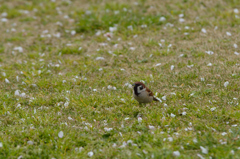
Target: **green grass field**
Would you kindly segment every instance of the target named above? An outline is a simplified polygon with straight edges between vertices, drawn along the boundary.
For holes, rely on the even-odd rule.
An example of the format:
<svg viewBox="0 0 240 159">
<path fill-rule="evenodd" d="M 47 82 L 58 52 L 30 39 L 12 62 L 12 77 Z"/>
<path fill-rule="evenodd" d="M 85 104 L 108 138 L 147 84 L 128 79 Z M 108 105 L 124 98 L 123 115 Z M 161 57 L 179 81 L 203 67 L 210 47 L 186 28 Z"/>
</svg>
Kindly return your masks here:
<svg viewBox="0 0 240 159">
<path fill-rule="evenodd" d="M 240 108 L 239 104 L 240 80 L 240 0 L 138 0 L 134 1 L 118 0 L 113 1 L 107 0 L 0 0 L 0 95 L 0 158 L 22 159 L 33 158 L 55 159 L 64 158 L 148 158 L 183 158 L 217 159 L 224 158 L 240 158 Z M 133 99 L 131 84 L 137 81 L 143 81 L 162 102 L 141 106 Z"/>
</svg>

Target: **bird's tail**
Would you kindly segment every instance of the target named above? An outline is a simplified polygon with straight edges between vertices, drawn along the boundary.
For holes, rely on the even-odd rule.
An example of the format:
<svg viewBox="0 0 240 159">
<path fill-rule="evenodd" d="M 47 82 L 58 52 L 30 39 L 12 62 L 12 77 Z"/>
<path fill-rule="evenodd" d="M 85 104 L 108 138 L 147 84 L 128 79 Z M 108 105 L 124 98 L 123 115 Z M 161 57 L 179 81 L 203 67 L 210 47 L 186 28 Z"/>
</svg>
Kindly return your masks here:
<svg viewBox="0 0 240 159">
<path fill-rule="evenodd" d="M 162 100 L 157 97 L 153 97 L 153 100 L 158 102 L 162 102 Z"/>
</svg>

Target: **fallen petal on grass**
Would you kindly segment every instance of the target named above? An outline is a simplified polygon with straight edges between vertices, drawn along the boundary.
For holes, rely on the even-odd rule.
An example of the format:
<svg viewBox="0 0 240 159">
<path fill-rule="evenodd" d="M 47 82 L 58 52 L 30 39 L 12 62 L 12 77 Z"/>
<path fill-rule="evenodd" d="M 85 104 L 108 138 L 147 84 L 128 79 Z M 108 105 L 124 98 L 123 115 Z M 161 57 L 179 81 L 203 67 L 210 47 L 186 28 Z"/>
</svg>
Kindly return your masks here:
<svg viewBox="0 0 240 159">
<path fill-rule="evenodd" d="M 200 146 L 200 148 L 203 154 L 208 154 L 208 149 L 203 147 L 204 146 Z"/>
<path fill-rule="evenodd" d="M 173 154 L 173 156 L 177 157 L 180 156 L 180 152 L 178 151 L 174 151 Z"/>
<path fill-rule="evenodd" d="M 229 82 L 227 81 L 224 83 L 224 87 L 227 87 L 229 84 Z"/>
<path fill-rule="evenodd" d="M 91 151 L 89 153 L 88 151 L 88 156 L 91 157 L 95 154 Z"/>
<path fill-rule="evenodd" d="M 60 131 L 58 134 L 59 139 L 60 138 L 63 138 L 63 134 L 64 136 L 63 131 Z"/>
</svg>

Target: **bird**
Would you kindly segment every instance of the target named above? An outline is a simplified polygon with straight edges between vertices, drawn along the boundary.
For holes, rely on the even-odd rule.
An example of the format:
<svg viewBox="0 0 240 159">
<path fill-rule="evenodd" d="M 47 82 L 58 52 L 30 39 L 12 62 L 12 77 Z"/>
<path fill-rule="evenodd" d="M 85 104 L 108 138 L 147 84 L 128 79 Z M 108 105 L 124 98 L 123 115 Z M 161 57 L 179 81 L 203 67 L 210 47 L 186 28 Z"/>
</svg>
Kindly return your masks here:
<svg viewBox="0 0 240 159">
<path fill-rule="evenodd" d="M 151 90 L 145 86 L 146 85 L 141 82 L 134 82 L 136 83 L 132 84 L 133 88 L 133 96 L 140 104 L 143 103 L 149 103 L 153 101 L 160 101 L 160 98 L 159 100 L 156 96 L 155 98 Z"/>
</svg>

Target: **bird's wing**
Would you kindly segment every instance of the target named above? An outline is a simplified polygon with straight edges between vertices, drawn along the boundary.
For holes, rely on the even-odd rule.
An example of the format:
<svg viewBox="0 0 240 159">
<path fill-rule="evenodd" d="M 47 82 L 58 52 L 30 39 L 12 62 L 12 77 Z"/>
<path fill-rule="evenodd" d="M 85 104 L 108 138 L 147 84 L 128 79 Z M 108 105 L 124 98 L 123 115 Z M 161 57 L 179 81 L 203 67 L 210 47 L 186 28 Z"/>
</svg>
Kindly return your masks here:
<svg viewBox="0 0 240 159">
<path fill-rule="evenodd" d="M 146 90 L 149 94 L 149 96 L 153 96 L 153 94 L 150 89 L 146 87 Z"/>
<path fill-rule="evenodd" d="M 149 94 L 149 96 L 153 96 L 153 100 L 156 101 L 161 102 L 161 99 L 160 99 L 156 97 L 154 97 L 153 92 L 152 94 L 151 90 L 146 87 L 146 90 Z"/>
</svg>

